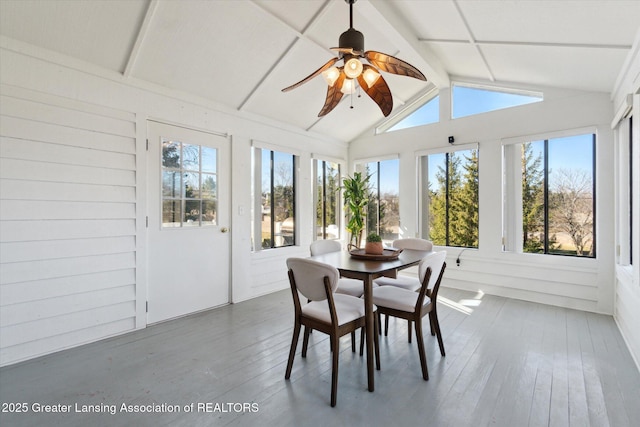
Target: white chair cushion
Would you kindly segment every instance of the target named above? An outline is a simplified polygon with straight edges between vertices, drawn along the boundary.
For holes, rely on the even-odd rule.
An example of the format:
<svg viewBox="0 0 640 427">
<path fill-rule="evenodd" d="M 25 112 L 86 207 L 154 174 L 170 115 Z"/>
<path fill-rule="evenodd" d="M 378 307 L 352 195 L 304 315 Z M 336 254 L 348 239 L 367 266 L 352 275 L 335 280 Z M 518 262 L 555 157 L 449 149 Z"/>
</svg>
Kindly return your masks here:
<svg viewBox="0 0 640 427">
<path fill-rule="evenodd" d="M 338 281 L 338 286 L 335 293 L 345 294 L 358 298 L 364 294 L 364 284 L 362 280 L 347 278 L 340 278 Z"/>
<path fill-rule="evenodd" d="M 419 294 L 416 292 L 392 286 L 380 286 L 380 287 L 373 289 L 373 300 L 374 304 L 389 308 L 411 313 L 414 312 L 415 307 Z M 429 298 L 425 296 L 423 306 L 427 306 L 431 302 Z"/>
<path fill-rule="evenodd" d="M 303 296 L 314 301 L 321 301 L 327 299 L 324 283 L 324 277 L 328 277 L 333 293 L 337 287 L 339 276 L 338 270 L 331 266 L 314 260 L 298 258 L 288 258 L 286 261 L 288 268 L 293 271 L 296 287 Z"/>
<path fill-rule="evenodd" d="M 335 293 L 333 297 L 338 320 L 338 325 L 342 325 L 359 318 L 365 316 L 365 309 L 364 300 L 347 295 Z M 327 323 L 331 323 L 331 318 L 329 310 L 328 301 L 313 301 L 307 304 L 302 307 L 302 313 L 306 316 L 314 318 Z M 372 309 L 376 310 L 375 305 Z"/>
<path fill-rule="evenodd" d="M 392 286 L 413 291 L 420 289 L 421 285 L 417 278 L 410 277 L 406 276 L 398 275 L 398 278 L 381 277 L 373 281 L 375 284 L 381 287 Z"/>
</svg>

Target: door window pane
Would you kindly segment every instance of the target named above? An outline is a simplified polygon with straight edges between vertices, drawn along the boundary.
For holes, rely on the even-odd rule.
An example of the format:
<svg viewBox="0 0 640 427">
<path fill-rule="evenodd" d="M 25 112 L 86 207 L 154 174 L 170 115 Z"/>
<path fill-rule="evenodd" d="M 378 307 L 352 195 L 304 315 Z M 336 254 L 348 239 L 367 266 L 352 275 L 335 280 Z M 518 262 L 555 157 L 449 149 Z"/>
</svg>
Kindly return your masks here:
<svg viewBox="0 0 640 427">
<path fill-rule="evenodd" d="M 189 227 L 208 225 L 216 225 L 217 193 L 217 149 L 175 141 L 163 140 L 162 147 L 162 228 Z"/>
</svg>

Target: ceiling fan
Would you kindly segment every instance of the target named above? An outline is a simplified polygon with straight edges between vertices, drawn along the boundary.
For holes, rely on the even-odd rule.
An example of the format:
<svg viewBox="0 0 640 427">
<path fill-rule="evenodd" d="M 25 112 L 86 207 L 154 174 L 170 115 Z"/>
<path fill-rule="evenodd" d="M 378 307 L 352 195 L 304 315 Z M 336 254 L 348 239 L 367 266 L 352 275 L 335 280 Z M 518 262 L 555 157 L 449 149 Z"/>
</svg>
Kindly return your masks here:
<svg viewBox="0 0 640 427">
<path fill-rule="evenodd" d="M 351 94 L 355 92 L 358 85 L 376 102 L 385 117 L 389 115 L 393 107 L 393 101 L 390 89 L 379 71 L 380 70 L 394 74 L 412 77 L 426 82 L 426 77 L 416 68 L 408 63 L 390 55 L 375 51 L 364 51 L 364 35 L 353 28 L 353 5 L 357 0 L 345 0 L 350 6 L 350 28 L 339 36 L 339 47 L 330 48 L 338 53 L 338 57 L 333 58 L 304 79 L 281 90 L 285 93 L 309 81 L 321 73 L 328 84 L 328 88 L 325 103 L 318 116 L 321 117 L 327 114 L 335 108 L 345 94 Z M 337 67 L 334 65 L 343 58 L 344 66 Z M 370 64 L 363 64 L 359 58 L 365 58 Z"/>
</svg>

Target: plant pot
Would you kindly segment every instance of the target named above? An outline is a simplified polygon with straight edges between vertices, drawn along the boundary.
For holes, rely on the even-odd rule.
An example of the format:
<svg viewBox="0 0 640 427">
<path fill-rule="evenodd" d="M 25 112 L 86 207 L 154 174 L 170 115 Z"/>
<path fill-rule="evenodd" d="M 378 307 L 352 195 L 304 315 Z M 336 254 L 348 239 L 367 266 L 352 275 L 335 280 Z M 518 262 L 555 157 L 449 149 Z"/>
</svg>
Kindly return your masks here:
<svg viewBox="0 0 640 427">
<path fill-rule="evenodd" d="M 383 246 L 382 242 L 366 242 L 365 249 L 365 253 L 370 254 L 378 255 L 382 255 L 383 253 Z"/>
</svg>

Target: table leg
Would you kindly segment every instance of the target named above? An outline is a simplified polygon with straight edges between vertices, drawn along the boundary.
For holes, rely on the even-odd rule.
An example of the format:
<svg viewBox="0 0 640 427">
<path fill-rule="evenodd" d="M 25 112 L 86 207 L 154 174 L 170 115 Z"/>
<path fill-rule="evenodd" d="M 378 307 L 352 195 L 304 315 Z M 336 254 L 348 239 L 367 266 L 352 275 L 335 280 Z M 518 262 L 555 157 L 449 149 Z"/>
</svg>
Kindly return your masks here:
<svg viewBox="0 0 640 427">
<path fill-rule="evenodd" d="M 364 282 L 364 291 L 366 326 L 366 340 L 367 362 L 368 384 L 368 390 L 373 393 L 374 390 L 374 376 L 373 353 L 374 325 L 373 303 L 372 292 L 372 287 L 373 281 L 371 276 L 367 274 L 367 278 Z"/>
</svg>

